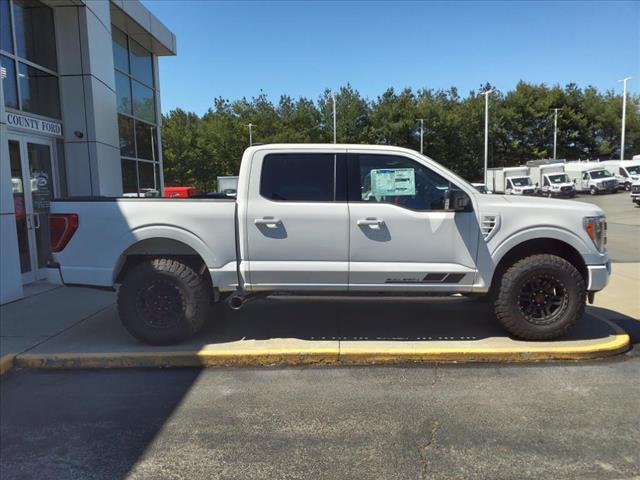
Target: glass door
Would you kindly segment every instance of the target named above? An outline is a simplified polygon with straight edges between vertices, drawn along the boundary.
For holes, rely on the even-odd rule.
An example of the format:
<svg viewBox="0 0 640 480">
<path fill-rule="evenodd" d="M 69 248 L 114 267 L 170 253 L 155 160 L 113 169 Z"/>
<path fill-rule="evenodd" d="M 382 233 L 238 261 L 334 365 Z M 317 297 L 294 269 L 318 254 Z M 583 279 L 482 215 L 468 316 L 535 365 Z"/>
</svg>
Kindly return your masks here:
<svg viewBox="0 0 640 480">
<path fill-rule="evenodd" d="M 56 184 L 53 168 L 53 154 L 52 141 L 45 138 L 13 135 L 9 134 L 9 145 L 12 183 L 21 268 L 24 284 L 40 279 L 46 278 L 45 269 L 51 258 L 49 243 L 49 218 L 50 203 L 55 194 Z"/>
</svg>

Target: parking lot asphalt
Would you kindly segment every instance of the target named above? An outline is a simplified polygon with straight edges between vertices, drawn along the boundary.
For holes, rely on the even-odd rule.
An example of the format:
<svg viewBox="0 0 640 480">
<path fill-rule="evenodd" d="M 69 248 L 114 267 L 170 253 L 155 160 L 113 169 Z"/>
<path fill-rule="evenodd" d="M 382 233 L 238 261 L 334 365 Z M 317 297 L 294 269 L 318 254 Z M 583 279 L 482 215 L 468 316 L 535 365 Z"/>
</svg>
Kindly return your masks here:
<svg viewBox="0 0 640 480">
<path fill-rule="evenodd" d="M 607 213 L 608 234 L 607 247 L 613 262 L 640 262 L 640 208 L 631 202 L 629 192 L 622 191 L 614 194 L 588 195 L 580 195 L 574 199 L 578 201 L 592 203 L 598 205 Z"/>
<path fill-rule="evenodd" d="M 513 365 L 436 365 L 413 367 L 322 367 L 304 368 L 51 371 L 12 373 L 0 385 L 2 450 L 0 461 L 0 476 L 3 480 L 39 478 L 146 479 L 334 479 L 479 479 L 561 478 L 566 479 L 632 479 L 640 473 L 640 431 L 636 416 L 640 402 L 640 358 L 632 353 L 613 360 L 577 364 Z"/>
</svg>

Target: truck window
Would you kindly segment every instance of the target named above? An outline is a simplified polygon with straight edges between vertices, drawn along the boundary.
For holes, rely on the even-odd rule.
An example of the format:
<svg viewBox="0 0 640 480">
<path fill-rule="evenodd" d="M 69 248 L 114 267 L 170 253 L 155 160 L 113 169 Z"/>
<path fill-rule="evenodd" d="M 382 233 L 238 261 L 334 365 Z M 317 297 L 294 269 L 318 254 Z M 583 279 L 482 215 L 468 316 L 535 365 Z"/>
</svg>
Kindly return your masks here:
<svg viewBox="0 0 640 480">
<path fill-rule="evenodd" d="M 366 154 L 355 156 L 356 160 L 349 164 L 350 172 L 350 201 L 388 203 L 414 210 L 443 210 L 445 206 L 445 199 L 451 186 L 450 182 L 420 163 L 401 156 Z"/>
<path fill-rule="evenodd" d="M 264 157 L 262 168 L 260 187 L 260 195 L 270 200 L 281 201 L 329 202 L 334 201 L 335 192 L 334 185 L 336 155 L 330 154 L 285 153 L 287 154 L 270 154 Z"/>
<path fill-rule="evenodd" d="M 619 170 L 619 174 L 623 177 L 628 177 L 627 172 L 623 169 L 625 168 L 620 167 Z"/>
</svg>

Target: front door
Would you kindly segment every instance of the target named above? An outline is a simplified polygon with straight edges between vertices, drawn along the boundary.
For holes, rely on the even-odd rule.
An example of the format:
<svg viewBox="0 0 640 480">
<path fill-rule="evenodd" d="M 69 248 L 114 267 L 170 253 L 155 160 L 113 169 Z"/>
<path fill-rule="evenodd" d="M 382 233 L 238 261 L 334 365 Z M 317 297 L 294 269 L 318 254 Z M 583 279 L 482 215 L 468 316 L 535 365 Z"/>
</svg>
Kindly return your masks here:
<svg viewBox="0 0 640 480">
<path fill-rule="evenodd" d="M 368 153 L 359 153 L 349 154 L 350 268 L 348 289 L 356 291 L 395 291 L 467 291 L 473 285 L 476 268 L 476 257 L 480 232 L 475 212 L 455 212 L 446 210 L 448 191 L 452 186 L 450 182 L 425 164 L 406 156 Z"/>
<path fill-rule="evenodd" d="M 240 212 L 240 218 L 246 233 L 246 256 L 249 275 L 248 288 L 255 290 L 266 289 L 303 290 L 307 289 L 346 290 L 348 286 L 348 206 L 346 200 L 346 184 L 344 164 L 344 154 L 323 151 L 303 150 L 297 153 L 292 152 L 282 153 L 276 151 L 260 151 L 252 158 L 248 192 L 240 193 L 248 196 L 245 212 Z"/>
<path fill-rule="evenodd" d="M 9 134 L 9 151 L 11 171 L 11 176 L 21 269 L 24 283 L 28 283 L 39 279 L 47 278 L 44 270 L 50 259 L 48 220 L 50 205 L 50 201 L 54 198 L 56 181 L 53 168 L 53 150 L 52 141 L 35 137 Z"/>
</svg>

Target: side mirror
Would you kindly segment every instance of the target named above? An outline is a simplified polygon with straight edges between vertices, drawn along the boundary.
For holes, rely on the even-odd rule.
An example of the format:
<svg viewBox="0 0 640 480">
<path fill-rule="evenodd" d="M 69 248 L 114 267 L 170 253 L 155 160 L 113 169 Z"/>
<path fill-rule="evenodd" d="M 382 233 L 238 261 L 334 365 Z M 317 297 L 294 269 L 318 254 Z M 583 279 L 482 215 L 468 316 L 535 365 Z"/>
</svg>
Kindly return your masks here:
<svg viewBox="0 0 640 480">
<path fill-rule="evenodd" d="M 445 210 L 450 211 L 458 212 L 459 211 L 471 211 L 471 200 L 469 196 L 463 191 L 458 189 L 450 189 L 448 193 L 446 200 Z"/>
<path fill-rule="evenodd" d="M 535 187 L 538 187 L 539 185 L 539 184 L 537 181 L 535 184 Z"/>
<path fill-rule="evenodd" d="M 573 181 L 574 185 L 576 183 L 576 179 L 574 177 Z"/>
</svg>

